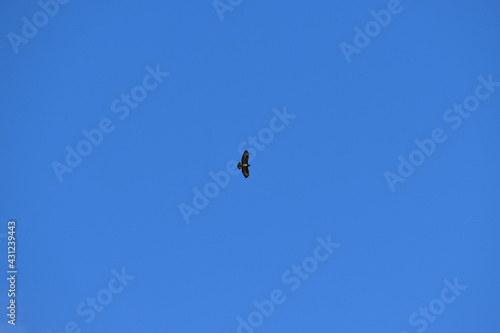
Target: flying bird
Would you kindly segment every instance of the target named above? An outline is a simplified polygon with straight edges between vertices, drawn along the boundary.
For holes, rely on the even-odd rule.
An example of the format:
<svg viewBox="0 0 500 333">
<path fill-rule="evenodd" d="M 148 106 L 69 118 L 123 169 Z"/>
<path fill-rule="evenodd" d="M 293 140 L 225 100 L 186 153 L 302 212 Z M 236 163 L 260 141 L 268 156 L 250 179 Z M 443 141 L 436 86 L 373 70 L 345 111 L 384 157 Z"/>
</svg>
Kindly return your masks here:
<svg viewBox="0 0 500 333">
<path fill-rule="evenodd" d="M 241 163 L 238 163 L 237 167 L 242 170 L 242 172 L 246 179 L 249 175 L 249 171 L 248 168 L 250 165 L 248 164 L 249 154 L 247 150 L 246 149 L 241 159 Z"/>
</svg>

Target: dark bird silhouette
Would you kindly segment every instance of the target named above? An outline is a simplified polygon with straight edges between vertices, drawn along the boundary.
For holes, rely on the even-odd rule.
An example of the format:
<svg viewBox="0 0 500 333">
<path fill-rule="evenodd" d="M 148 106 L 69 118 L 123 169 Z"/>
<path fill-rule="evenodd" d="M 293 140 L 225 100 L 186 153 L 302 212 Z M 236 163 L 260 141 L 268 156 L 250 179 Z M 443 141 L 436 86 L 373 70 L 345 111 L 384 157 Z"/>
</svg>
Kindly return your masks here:
<svg viewBox="0 0 500 333">
<path fill-rule="evenodd" d="M 246 149 L 242 157 L 241 163 L 238 163 L 237 167 L 242 170 L 242 172 L 246 179 L 249 175 L 249 171 L 248 168 L 250 165 L 248 164 L 249 154 L 247 150 Z"/>
</svg>

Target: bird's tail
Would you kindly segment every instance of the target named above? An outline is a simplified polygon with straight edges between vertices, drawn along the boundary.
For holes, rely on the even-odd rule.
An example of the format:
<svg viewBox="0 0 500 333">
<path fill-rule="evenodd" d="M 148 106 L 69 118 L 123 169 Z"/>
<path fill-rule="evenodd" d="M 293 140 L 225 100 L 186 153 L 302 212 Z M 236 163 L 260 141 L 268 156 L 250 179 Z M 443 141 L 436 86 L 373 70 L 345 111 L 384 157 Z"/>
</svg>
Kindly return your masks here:
<svg viewBox="0 0 500 333">
<path fill-rule="evenodd" d="M 242 168 L 242 163 L 240 163 L 242 162 L 238 163 L 237 168 L 240 169 Z"/>
</svg>

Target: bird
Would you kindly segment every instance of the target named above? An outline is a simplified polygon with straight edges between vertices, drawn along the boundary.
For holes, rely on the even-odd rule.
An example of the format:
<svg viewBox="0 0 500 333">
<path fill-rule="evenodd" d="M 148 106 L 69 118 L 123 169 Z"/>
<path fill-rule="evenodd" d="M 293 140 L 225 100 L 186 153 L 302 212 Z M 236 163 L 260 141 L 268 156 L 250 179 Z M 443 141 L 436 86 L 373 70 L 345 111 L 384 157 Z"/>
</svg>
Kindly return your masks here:
<svg viewBox="0 0 500 333">
<path fill-rule="evenodd" d="M 246 152 L 244 152 L 240 163 L 238 163 L 237 168 L 242 170 L 242 172 L 246 179 L 249 175 L 249 171 L 248 168 L 250 165 L 248 164 L 249 154 L 247 150 L 244 151 Z"/>
</svg>

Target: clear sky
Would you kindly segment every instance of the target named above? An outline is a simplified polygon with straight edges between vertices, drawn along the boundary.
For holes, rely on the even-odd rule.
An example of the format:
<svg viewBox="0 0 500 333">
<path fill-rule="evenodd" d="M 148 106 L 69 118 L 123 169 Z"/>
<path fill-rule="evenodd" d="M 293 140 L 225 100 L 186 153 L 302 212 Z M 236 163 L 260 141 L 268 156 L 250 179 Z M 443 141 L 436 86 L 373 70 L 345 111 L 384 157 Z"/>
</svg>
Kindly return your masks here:
<svg viewBox="0 0 500 333">
<path fill-rule="evenodd" d="M 76 1 L 5 1 L 0 13 L 1 45 L 0 147 L 1 151 L 0 222 L 0 332 L 42 333 L 81 332 L 213 332 L 222 333 L 309 332 L 338 333 L 375 332 L 500 332 L 499 242 L 500 42 L 500 9 L 497 1 L 454 1 L 390 0 L 316 2 L 292 1 Z M 16 298 L 8 297 L 7 264 L 7 221 L 16 221 Z M 234 167 L 245 149 L 250 152 L 250 175 L 247 179 Z M 16 326 L 6 323 L 9 300 L 16 299 Z"/>
</svg>

